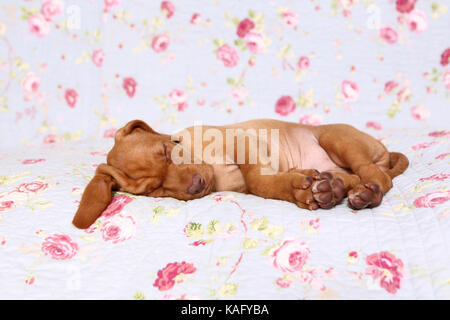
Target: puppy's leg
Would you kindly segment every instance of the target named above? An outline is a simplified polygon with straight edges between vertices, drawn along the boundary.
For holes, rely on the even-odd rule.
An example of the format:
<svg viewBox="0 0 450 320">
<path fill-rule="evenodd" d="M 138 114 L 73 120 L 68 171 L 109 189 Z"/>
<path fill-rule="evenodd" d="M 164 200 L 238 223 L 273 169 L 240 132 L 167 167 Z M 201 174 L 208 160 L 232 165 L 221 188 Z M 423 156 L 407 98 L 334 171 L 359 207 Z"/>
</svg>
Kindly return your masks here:
<svg viewBox="0 0 450 320">
<path fill-rule="evenodd" d="M 314 199 L 311 191 L 311 187 L 314 181 L 313 177 L 319 173 L 315 170 L 304 170 L 294 169 L 287 172 L 267 175 L 261 175 L 261 166 L 257 165 L 242 165 L 241 168 L 245 181 L 247 189 L 250 193 L 265 198 L 284 200 L 291 202 L 302 208 L 313 210 L 319 207 Z"/>
<path fill-rule="evenodd" d="M 356 209 L 370 208 L 378 206 L 381 203 L 383 195 L 389 191 L 392 187 L 392 178 L 385 172 L 389 167 L 389 154 L 386 148 L 378 141 L 372 137 L 350 126 L 344 125 L 330 125 L 323 128 L 319 136 L 319 143 L 327 152 L 333 161 L 343 168 L 348 168 L 361 179 L 358 183 L 354 182 L 350 184 L 351 188 L 348 193 L 348 203 L 351 208 Z"/>
</svg>

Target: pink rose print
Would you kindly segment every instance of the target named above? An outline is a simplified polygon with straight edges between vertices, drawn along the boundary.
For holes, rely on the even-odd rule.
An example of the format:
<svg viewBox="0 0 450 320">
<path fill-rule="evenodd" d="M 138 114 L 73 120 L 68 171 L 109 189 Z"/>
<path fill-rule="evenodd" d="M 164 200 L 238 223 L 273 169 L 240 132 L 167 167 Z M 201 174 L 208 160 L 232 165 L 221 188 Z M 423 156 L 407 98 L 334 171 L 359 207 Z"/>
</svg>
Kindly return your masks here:
<svg viewBox="0 0 450 320">
<path fill-rule="evenodd" d="M 238 37 L 243 38 L 255 27 L 255 25 L 253 21 L 247 18 L 244 18 L 239 24 L 237 28 L 237 32 Z"/>
<path fill-rule="evenodd" d="M 28 19 L 28 24 L 30 32 L 38 37 L 42 38 L 48 34 L 50 30 L 50 25 L 43 15 L 39 14 L 32 14 Z"/>
<path fill-rule="evenodd" d="M 427 28 L 427 22 L 426 18 L 425 13 L 419 10 L 416 9 L 412 11 L 407 15 L 407 23 L 409 30 L 413 32 L 418 34 L 424 32 Z"/>
<path fill-rule="evenodd" d="M 366 259 L 366 274 L 370 276 L 375 280 L 379 281 L 380 287 L 384 289 L 391 294 L 395 294 L 400 287 L 403 274 L 403 262 L 392 254 L 383 250 L 382 252 L 369 255 Z"/>
<path fill-rule="evenodd" d="M 345 10 L 351 10 L 354 5 L 355 5 L 358 0 L 338 0 L 339 5 Z"/>
<path fill-rule="evenodd" d="M 418 180 L 422 182 L 430 180 L 437 181 L 443 181 L 449 178 L 450 178 L 450 174 L 441 173 L 439 174 L 435 174 L 429 177 L 423 178 L 421 178 Z"/>
<path fill-rule="evenodd" d="M 221 60 L 227 68 L 228 67 L 233 67 L 237 65 L 239 58 L 237 51 L 233 48 L 226 44 L 218 48 L 216 53 L 217 59 Z"/>
<path fill-rule="evenodd" d="M 120 1 L 118 0 L 104 0 L 105 9 L 103 10 L 106 12 L 110 12 L 114 7 L 119 5 L 120 3 Z"/>
<path fill-rule="evenodd" d="M 241 86 L 236 87 L 232 88 L 231 92 L 231 96 L 235 99 L 239 101 L 240 101 L 244 100 L 247 96 L 248 95 L 248 91 L 245 87 Z"/>
<path fill-rule="evenodd" d="M 315 126 L 317 125 L 321 125 L 322 123 L 322 117 L 319 115 L 305 115 L 301 117 L 299 121 L 300 124 L 311 125 Z"/>
<path fill-rule="evenodd" d="M 51 257 L 52 259 L 59 260 L 66 260 L 70 259 L 74 257 L 78 251 L 78 244 L 71 239 L 68 235 L 65 235 L 56 233 L 52 235 L 45 238 L 41 246 L 41 249 L 44 254 Z"/>
<path fill-rule="evenodd" d="M 435 137 L 443 137 L 450 136 L 450 131 L 442 130 L 440 131 L 434 131 L 429 133 L 428 136 Z"/>
<path fill-rule="evenodd" d="M 95 66 L 96 65 L 97 67 L 101 67 L 104 59 L 105 55 L 102 49 L 96 49 L 98 50 L 94 50 L 92 56 L 92 60 Z"/>
<path fill-rule="evenodd" d="M 272 254 L 274 266 L 279 269 L 283 272 L 287 273 L 291 273 L 301 271 L 307 260 L 310 254 L 310 250 L 306 243 L 295 240 L 285 240 L 281 246 Z"/>
<path fill-rule="evenodd" d="M 41 79 L 39 75 L 35 73 L 31 72 L 26 75 L 24 79 L 22 80 L 21 85 L 23 91 L 28 94 L 37 93 L 39 89 L 41 81 Z"/>
<path fill-rule="evenodd" d="M 190 23 L 194 25 L 198 25 L 200 23 L 201 19 L 201 15 L 197 13 L 194 13 L 191 18 Z"/>
<path fill-rule="evenodd" d="M 341 89 L 345 99 L 348 101 L 357 101 L 359 96 L 359 89 L 358 85 L 354 82 L 348 80 L 344 80 L 341 85 Z"/>
<path fill-rule="evenodd" d="M 256 54 L 260 52 L 264 49 L 265 44 L 264 43 L 264 37 L 261 33 L 251 31 L 253 32 L 248 32 L 244 38 L 247 47 L 252 53 Z"/>
<path fill-rule="evenodd" d="M 114 244 L 127 240 L 133 237 L 136 232 L 136 223 L 133 217 L 130 215 L 125 216 L 121 214 L 117 214 L 110 219 L 105 220 L 102 225 L 100 230 L 104 241 L 110 241 Z"/>
<path fill-rule="evenodd" d="M 186 96 L 185 92 L 181 89 L 173 89 L 168 95 L 170 100 L 173 105 L 177 105 L 185 102 L 186 100 Z"/>
<path fill-rule="evenodd" d="M 371 128 L 377 130 L 381 130 L 382 128 L 381 124 L 377 122 L 371 121 L 370 121 L 366 123 L 366 128 Z"/>
<path fill-rule="evenodd" d="M 66 103 L 67 103 L 69 107 L 74 108 L 77 102 L 78 98 L 78 93 L 73 89 L 67 89 L 65 92 L 65 97 Z"/>
<path fill-rule="evenodd" d="M 275 112 L 283 116 L 287 116 L 288 115 L 294 111 L 296 107 L 296 103 L 295 102 L 291 96 L 281 96 L 277 101 L 275 107 Z"/>
<path fill-rule="evenodd" d="M 49 144 L 54 143 L 59 141 L 61 139 L 58 136 L 51 134 L 44 136 L 43 143 L 45 144 Z"/>
<path fill-rule="evenodd" d="M 450 90 L 450 69 L 449 69 L 445 71 L 443 75 L 443 79 L 442 80 L 444 84 L 446 89 L 449 90 Z"/>
<path fill-rule="evenodd" d="M 298 15 L 290 11 L 287 11 L 282 14 L 283 23 L 284 21 L 285 25 L 292 27 L 296 27 L 298 24 L 299 20 Z"/>
<path fill-rule="evenodd" d="M 118 130 L 115 128 L 111 128 L 106 130 L 105 131 L 103 135 L 103 138 L 114 138 L 115 134 L 115 132 Z"/>
<path fill-rule="evenodd" d="M 428 148 L 431 146 L 432 146 L 438 143 L 437 141 L 432 141 L 434 142 L 427 142 L 418 144 L 411 147 L 411 149 L 415 151 Z"/>
<path fill-rule="evenodd" d="M 33 164 L 46 161 L 46 159 L 45 159 L 39 158 L 41 159 L 27 159 L 22 161 L 22 164 Z"/>
<path fill-rule="evenodd" d="M 119 214 L 125 206 L 133 200 L 132 198 L 126 195 L 114 195 L 111 202 L 101 215 L 101 217 L 108 218 L 110 218 L 117 214 Z"/>
<path fill-rule="evenodd" d="M 415 198 L 414 205 L 418 208 L 433 208 L 449 200 L 450 200 L 450 191 L 447 191 L 437 190 L 435 191 L 427 194 L 416 199 Z"/>
<path fill-rule="evenodd" d="M 63 12 L 64 4 L 62 1 L 58 0 L 46 0 L 48 1 L 44 1 L 41 7 L 41 13 L 43 16 L 47 21 L 51 21 L 57 16 L 62 14 Z"/>
<path fill-rule="evenodd" d="M 282 278 L 279 278 L 276 280 L 276 284 L 281 288 L 286 288 L 290 287 L 290 286 L 292 283 L 292 281 L 286 280 Z"/>
<path fill-rule="evenodd" d="M 168 35 L 164 34 L 162 34 L 154 37 L 151 45 L 153 50 L 157 53 L 159 53 L 165 51 L 168 47 L 170 43 L 170 39 Z"/>
<path fill-rule="evenodd" d="M 308 69 L 310 65 L 310 61 L 308 57 L 304 56 L 303 56 L 299 58 L 297 65 L 299 69 L 304 70 Z"/>
<path fill-rule="evenodd" d="M 408 101 L 411 96 L 411 89 L 407 87 L 403 88 L 397 93 L 397 101 L 400 103 L 407 101 Z"/>
<path fill-rule="evenodd" d="M 190 274 L 195 273 L 196 269 L 192 263 L 187 263 L 183 260 L 181 263 L 177 262 L 169 263 L 162 269 L 157 272 L 157 278 L 154 283 L 153 286 L 158 288 L 160 291 L 164 291 L 169 290 L 175 285 L 175 279 L 178 275 L 183 274 Z"/>
<path fill-rule="evenodd" d="M 445 66 L 449 64 L 450 62 L 450 48 L 447 48 L 441 55 L 441 60 L 440 62 L 442 66 Z"/>
<path fill-rule="evenodd" d="M 382 39 L 389 44 L 393 44 L 397 42 L 398 40 L 398 36 L 397 32 L 393 29 L 389 27 L 384 27 L 379 30 L 379 34 Z"/>
<path fill-rule="evenodd" d="M 161 10 L 162 10 L 166 13 L 166 17 L 170 19 L 174 14 L 175 12 L 175 7 L 173 3 L 169 1 L 162 1 L 161 6 Z"/>
<path fill-rule="evenodd" d="M 131 77 L 126 77 L 128 78 L 124 78 L 123 81 L 122 87 L 123 87 L 127 95 L 131 98 L 133 98 L 135 94 L 137 85 L 137 82 Z"/>
<path fill-rule="evenodd" d="M 7 210 L 9 211 L 10 210 L 14 209 L 16 206 L 14 202 L 15 201 L 0 201 L 0 212 Z"/>
<path fill-rule="evenodd" d="M 396 10 L 401 13 L 407 13 L 411 12 L 414 8 L 417 0 L 397 0 L 396 3 Z"/>
<path fill-rule="evenodd" d="M 430 112 L 422 106 L 413 106 L 410 111 L 411 111 L 411 114 L 414 119 L 420 121 L 425 121 L 430 116 Z"/>
<path fill-rule="evenodd" d="M 388 81 L 385 85 L 384 90 L 386 94 L 388 94 L 392 92 L 396 87 L 398 87 L 399 84 L 397 82 L 393 81 Z"/>
<path fill-rule="evenodd" d="M 37 193 L 45 190 L 49 188 L 49 185 L 46 183 L 38 181 L 34 181 L 34 182 L 27 183 L 23 183 L 16 187 L 15 191 L 17 192 L 26 193 L 32 193 L 36 194 Z"/>
</svg>

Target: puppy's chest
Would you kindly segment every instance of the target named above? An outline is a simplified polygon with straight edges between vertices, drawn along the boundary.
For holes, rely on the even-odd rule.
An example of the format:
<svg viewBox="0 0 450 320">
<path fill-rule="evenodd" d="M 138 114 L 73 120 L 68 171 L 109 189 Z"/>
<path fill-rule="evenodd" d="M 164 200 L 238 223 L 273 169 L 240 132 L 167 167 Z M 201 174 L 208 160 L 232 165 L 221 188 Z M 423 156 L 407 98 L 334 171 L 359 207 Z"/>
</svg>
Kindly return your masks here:
<svg viewBox="0 0 450 320">
<path fill-rule="evenodd" d="M 232 191 L 245 193 L 247 190 L 244 178 L 241 171 L 237 165 L 213 165 L 215 181 L 215 191 Z"/>
</svg>

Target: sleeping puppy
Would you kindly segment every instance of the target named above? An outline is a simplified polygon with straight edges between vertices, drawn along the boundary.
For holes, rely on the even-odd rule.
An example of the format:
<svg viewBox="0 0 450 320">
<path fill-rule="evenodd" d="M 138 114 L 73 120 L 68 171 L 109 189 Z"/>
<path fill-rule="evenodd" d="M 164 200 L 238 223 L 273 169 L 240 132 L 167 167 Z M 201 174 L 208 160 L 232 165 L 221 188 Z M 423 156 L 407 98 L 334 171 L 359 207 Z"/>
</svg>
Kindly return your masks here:
<svg viewBox="0 0 450 320">
<path fill-rule="evenodd" d="M 141 120 L 133 120 L 115 133 L 115 144 L 108 154 L 107 163 L 99 165 L 94 176 L 85 189 L 78 209 L 72 223 L 78 228 L 88 228 L 111 203 L 113 190 L 154 197 L 171 197 L 182 200 L 198 199 L 214 191 L 232 191 L 252 194 L 266 198 L 283 200 L 295 203 L 298 207 L 311 210 L 332 208 L 348 196 L 348 206 L 353 209 L 373 208 L 380 204 L 383 197 L 392 187 L 392 179 L 406 170 L 410 162 L 402 153 L 389 152 L 384 145 L 372 137 L 348 125 L 342 124 L 311 126 L 275 120 L 261 119 L 224 126 L 196 126 L 188 128 L 172 136 L 158 133 Z"/>
</svg>

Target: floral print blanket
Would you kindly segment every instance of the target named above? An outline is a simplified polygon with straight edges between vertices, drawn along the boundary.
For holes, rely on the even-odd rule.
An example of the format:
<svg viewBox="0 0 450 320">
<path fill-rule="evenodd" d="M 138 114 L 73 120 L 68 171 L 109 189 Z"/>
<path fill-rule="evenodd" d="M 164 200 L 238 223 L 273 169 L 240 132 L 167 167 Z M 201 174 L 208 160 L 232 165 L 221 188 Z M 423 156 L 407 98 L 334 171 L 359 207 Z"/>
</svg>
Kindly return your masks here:
<svg viewBox="0 0 450 320">
<path fill-rule="evenodd" d="M 168 198 L 151 198 L 116 192 L 111 204 L 88 230 L 77 230 L 71 223 L 84 188 L 112 145 L 111 140 L 46 145 L 42 147 L 20 149 L 0 154 L 0 281 L 0 299 L 301 299 L 450 299 L 450 258 L 448 249 L 450 242 L 449 131 L 392 130 L 378 133 L 377 137 L 392 150 L 403 152 L 409 157 L 411 164 L 408 170 L 394 180 L 394 186 L 378 208 L 356 211 L 351 210 L 344 203 L 330 210 L 306 211 L 286 202 L 230 192 L 213 193 L 201 199 L 186 202 Z"/>
</svg>

